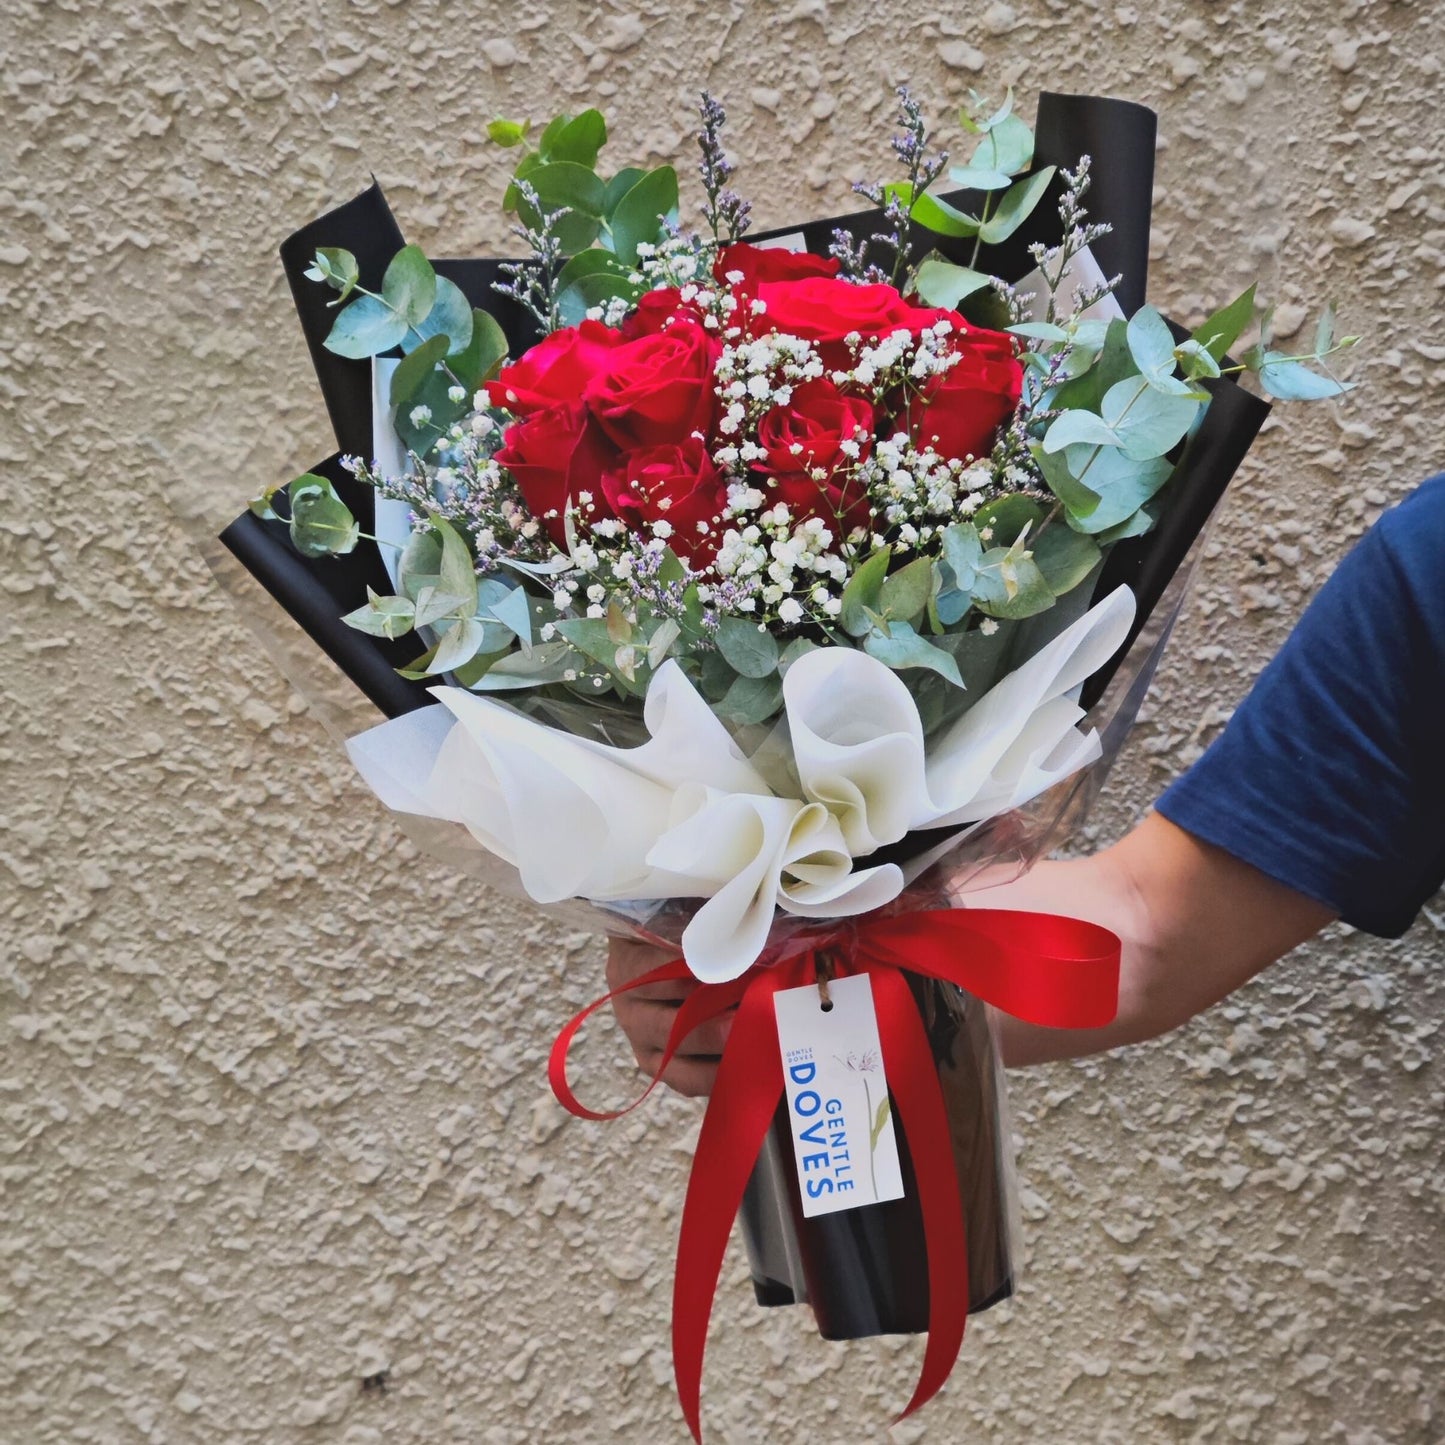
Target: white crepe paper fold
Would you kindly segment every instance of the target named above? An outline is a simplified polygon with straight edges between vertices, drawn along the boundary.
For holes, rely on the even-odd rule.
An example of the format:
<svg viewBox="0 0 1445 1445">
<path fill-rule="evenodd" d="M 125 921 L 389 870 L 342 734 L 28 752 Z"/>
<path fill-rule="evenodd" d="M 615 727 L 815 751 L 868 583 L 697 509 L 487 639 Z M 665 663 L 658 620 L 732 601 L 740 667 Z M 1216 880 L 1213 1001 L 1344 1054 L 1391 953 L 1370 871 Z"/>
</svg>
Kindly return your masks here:
<svg viewBox="0 0 1445 1445">
<path fill-rule="evenodd" d="M 772 765 L 755 768 L 674 661 L 658 668 L 644 704 L 647 742 L 625 749 L 560 731 L 503 704 L 456 687 L 432 688 L 439 702 L 361 733 L 347 744 L 356 767 L 384 804 L 395 810 L 462 823 L 485 848 L 517 869 L 523 887 L 536 901 L 703 899 L 682 937 L 685 958 L 698 978 L 716 982 L 738 976 L 761 954 L 778 909 L 807 918 L 842 918 L 875 910 L 900 894 L 905 874 L 892 862 L 869 868 L 867 856 L 918 829 L 969 826 L 1018 806 L 1100 757 L 1099 736 L 1079 729 L 1078 688 L 1123 644 L 1134 616 L 1133 594 L 1121 587 L 976 700 L 958 722 L 927 743 L 915 703 L 901 679 L 882 663 L 853 648 L 818 648 L 791 664 L 784 680 L 784 713 L 764 748 Z"/>
</svg>

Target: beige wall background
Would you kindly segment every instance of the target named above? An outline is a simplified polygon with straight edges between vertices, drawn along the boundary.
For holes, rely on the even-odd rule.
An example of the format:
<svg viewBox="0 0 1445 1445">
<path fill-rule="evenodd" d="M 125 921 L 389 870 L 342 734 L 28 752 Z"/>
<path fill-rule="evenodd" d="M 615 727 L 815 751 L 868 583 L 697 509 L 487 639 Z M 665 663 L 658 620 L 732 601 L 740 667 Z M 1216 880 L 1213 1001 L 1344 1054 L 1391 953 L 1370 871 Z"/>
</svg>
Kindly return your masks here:
<svg viewBox="0 0 1445 1445">
<path fill-rule="evenodd" d="M 223 513 L 331 448 L 273 252 L 284 232 L 379 176 L 410 235 L 437 254 L 496 251 L 504 158 L 483 143 L 486 120 L 600 103 L 614 125 L 613 160 L 690 160 L 690 104 L 704 83 L 729 101 L 735 149 L 764 225 L 840 209 L 850 177 L 884 169 L 893 84 L 907 76 L 943 118 L 972 86 L 1096 90 L 1142 99 L 1162 112 L 1153 293 L 1184 320 L 1263 275 L 1287 332 L 1330 295 L 1367 342 L 1351 369 L 1364 386 L 1343 407 L 1281 411 L 1237 486 L 1162 676 L 1086 841 L 1117 835 L 1215 733 L 1331 567 L 1378 512 L 1443 463 L 1442 13 L 1430 0 L 1116 4 L 1058 0 L 934 7 L 891 0 L 616 0 L 602 5 L 241 0 L 12 0 L 0 21 L 0 251 L 4 789 L 0 796 L 0 1436 L 7 1442 L 381 1442 L 682 1441 L 666 1344 L 670 1256 L 697 1110 L 670 1098 L 611 1128 L 567 1122 L 545 1092 L 543 1053 L 559 1020 L 598 989 L 602 947 L 421 864 L 245 630 L 172 517 L 171 499 Z M 978 1321 L 946 1395 L 890 1439 L 905 1442 L 1440 1441 L 1445 1340 L 1441 904 L 1399 943 L 1334 930 L 1187 1030 L 1121 1058 L 1037 1071 L 1015 1083 L 1029 1272 L 1016 1302 Z M 736 1252 L 724 1278 L 708 1365 L 706 1415 L 718 1442 L 879 1440 L 914 1378 L 917 1341 L 822 1344 L 805 1313 L 755 1309 Z M 594 1095 L 620 1098 L 631 1082 L 618 1048 L 594 1050 Z"/>
</svg>

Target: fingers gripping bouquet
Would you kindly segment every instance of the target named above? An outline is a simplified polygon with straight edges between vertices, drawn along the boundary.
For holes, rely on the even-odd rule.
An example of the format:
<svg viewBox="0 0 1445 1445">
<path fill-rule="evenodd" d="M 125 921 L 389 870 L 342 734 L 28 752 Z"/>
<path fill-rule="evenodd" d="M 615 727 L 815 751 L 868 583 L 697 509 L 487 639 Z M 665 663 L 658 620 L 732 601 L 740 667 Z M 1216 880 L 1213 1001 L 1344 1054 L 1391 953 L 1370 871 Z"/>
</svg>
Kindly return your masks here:
<svg viewBox="0 0 1445 1445">
<path fill-rule="evenodd" d="M 684 1411 L 696 1435 L 703 1340 L 725 1241 L 741 1204 L 760 1300 L 811 1299 L 825 1334 L 930 1330 L 915 1408 L 947 1377 L 969 1312 L 1010 1290 L 1003 1137 L 984 1000 L 1042 1023 L 1089 1026 L 1113 1015 L 1118 941 L 1076 921 L 960 908 L 970 877 L 1028 865 L 1080 812 L 1136 709 L 1172 617 L 1190 547 L 1268 409 L 1229 379 L 1248 368 L 1278 397 L 1332 395 L 1341 386 L 1313 366 L 1335 349 L 1326 323 L 1311 357 L 1282 356 L 1263 338 L 1236 364 L 1227 354 L 1254 319 L 1253 289 L 1187 335 L 1142 302 L 1153 117 L 1133 106 L 1046 96 L 1036 136 L 1011 109 L 963 117 L 973 154 L 951 170 L 903 91 L 897 181 L 860 188 L 874 211 L 748 244 L 748 206 L 731 191 L 717 103 L 702 103 L 703 232 L 683 228 L 674 170 L 597 172 L 606 127 L 596 111 L 554 121 L 539 135 L 500 121 L 491 135 L 521 154 L 505 199 L 532 254 L 517 263 L 432 262 L 401 240 L 375 192 L 307 229 L 305 278 L 292 277 L 343 449 L 337 459 L 259 498 L 225 542 L 393 718 L 348 741 L 359 771 L 389 808 L 442 823 L 538 904 L 588 903 L 608 927 L 672 945 L 679 959 L 648 979 L 693 976 L 704 984 L 680 1010 L 674 1043 L 709 1015 L 738 1010 L 699 1145 L 680 1242 L 673 1342 Z M 578 1114 L 565 1060 L 579 1017 L 559 1037 L 552 1084 Z M 1113 173 L 1076 146 L 1093 134 L 1111 143 Z M 395 675 L 384 665 L 413 633 L 419 640 Z M 1084 211 L 1097 179 L 1107 221 Z"/>
</svg>

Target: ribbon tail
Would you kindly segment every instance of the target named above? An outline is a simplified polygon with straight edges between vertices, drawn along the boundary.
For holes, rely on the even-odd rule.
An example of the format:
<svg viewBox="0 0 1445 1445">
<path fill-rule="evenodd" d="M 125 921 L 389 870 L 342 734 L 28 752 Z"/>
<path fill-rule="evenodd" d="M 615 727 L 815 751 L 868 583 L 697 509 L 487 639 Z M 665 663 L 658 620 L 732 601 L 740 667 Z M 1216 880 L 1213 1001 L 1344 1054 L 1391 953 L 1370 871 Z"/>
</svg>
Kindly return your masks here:
<svg viewBox="0 0 1445 1445">
<path fill-rule="evenodd" d="M 692 978 L 684 960 L 679 959 L 649 971 L 594 1001 L 572 1018 L 556 1036 L 549 1055 L 548 1078 L 555 1098 L 573 1116 L 596 1121 L 611 1121 L 623 1116 L 640 1105 L 656 1088 L 668 1066 L 685 1040 L 700 1024 L 732 1007 L 747 987 L 742 979 L 723 985 L 696 988 L 680 1005 L 660 1061 L 645 1091 L 622 1109 L 611 1111 L 594 1111 L 581 1104 L 571 1087 L 567 1071 L 570 1048 L 582 1026 L 593 1014 L 621 995 L 654 983 Z"/>
<path fill-rule="evenodd" d="M 700 1396 L 707 1331 L 727 1243 L 747 1185 L 784 1089 L 772 994 L 785 982 L 778 977 L 782 970 L 770 970 L 749 980 L 726 1044 L 704 1118 L 689 1179 L 679 1235 L 673 1297 L 673 1350 L 675 1379 L 682 1410 L 694 1440 L 701 1443 Z"/>
<path fill-rule="evenodd" d="M 920 1376 L 912 1398 L 897 1419 L 902 1420 L 925 1405 L 946 1381 L 960 1352 L 966 1328 L 969 1299 L 966 1229 L 947 1113 L 934 1068 L 933 1053 L 914 997 L 903 975 L 889 966 L 870 967 L 885 1071 L 915 1171 L 923 1220 L 929 1287 L 929 1329 Z"/>
</svg>

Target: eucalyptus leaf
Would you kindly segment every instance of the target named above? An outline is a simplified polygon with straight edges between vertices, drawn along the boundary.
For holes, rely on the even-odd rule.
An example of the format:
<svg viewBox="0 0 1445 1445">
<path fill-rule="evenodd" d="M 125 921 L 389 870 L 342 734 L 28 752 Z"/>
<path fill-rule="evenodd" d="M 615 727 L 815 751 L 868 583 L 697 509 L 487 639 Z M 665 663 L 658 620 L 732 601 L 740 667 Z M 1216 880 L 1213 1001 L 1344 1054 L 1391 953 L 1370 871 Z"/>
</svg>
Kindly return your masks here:
<svg viewBox="0 0 1445 1445">
<path fill-rule="evenodd" d="M 1141 375 L 1148 377 L 1172 372 L 1175 364 L 1175 340 L 1167 322 L 1155 308 L 1145 304 L 1127 322 L 1126 331 L 1130 352 Z"/>
<path fill-rule="evenodd" d="M 585 656 L 603 664 L 610 671 L 614 670 L 618 644 L 609 633 L 608 625 L 605 619 L 583 618 L 561 619 L 555 624 L 558 633 L 574 648 Z"/>
<path fill-rule="evenodd" d="M 432 673 L 445 673 L 472 659 L 479 651 L 484 634 L 483 624 L 475 618 L 459 618 L 440 637 L 431 662 Z"/>
<path fill-rule="evenodd" d="M 782 651 L 779 660 L 779 674 L 785 675 L 788 668 L 807 654 L 818 649 L 819 644 L 807 637 L 801 636 L 793 638 Z"/>
<path fill-rule="evenodd" d="M 291 506 L 290 537 L 293 544 L 302 555 L 313 558 L 350 553 L 359 539 L 359 526 L 328 480 L 313 474 L 306 474 L 292 483 L 288 493 Z"/>
<path fill-rule="evenodd" d="M 1126 520 L 1155 495 L 1173 473 L 1173 464 L 1165 457 L 1140 460 L 1131 459 L 1120 449 L 1107 448 L 1096 451 L 1086 470 L 1074 473 L 1077 480 L 1092 490 L 1099 498 L 1097 506 L 1085 515 L 1071 508 L 1069 523 L 1078 530 L 1092 535 L 1103 532 Z"/>
<path fill-rule="evenodd" d="M 458 594 L 446 592 L 435 586 L 426 586 L 419 590 L 414 603 L 416 627 L 428 626 L 449 617 L 458 618 L 467 607 L 468 599 Z"/>
<path fill-rule="evenodd" d="M 971 592 L 960 588 L 950 588 L 941 592 L 934 601 L 933 605 L 940 624 L 947 629 L 955 626 L 968 612 L 972 606 Z"/>
<path fill-rule="evenodd" d="M 410 326 L 419 326 L 434 304 L 437 286 L 437 277 L 431 265 L 419 247 L 413 244 L 403 247 L 388 264 L 382 283 L 382 299 Z"/>
<path fill-rule="evenodd" d="M 921 300 L 930 306 L 955 309 L 968 297 L 991 285 L 989 274 L 949 262 L 935 252 L 924 258 L 914 274 L 914 289 Z"/>
<path fill-rule="evenodd" d="M 943 558 L 953 576 L 955 588 L 960 589 L 966 597 L 972 590 L 976 569 L 984 550 L 975 525 L 967 521 L 950 525 L 943 534 Z M 944 610 L 941 597 L 939 603 L 940 615 L 945 622 L 956 621 L 943 615 Z"/>
<path fill-rule="evenodd" d="M 381 596 L 368 588 L 369 603 L 343 616 L 341 620 L 347 625 L 366 634 L 395 640 L 411 631 L 415 624 L 412 604 L 407 598 L 398 596 Z"/>
<path fill-rule="evenodd" d="M 597 109 L 588 109 L 566 122 L 554 131 L 550 125 L 544 136 L 543 149 L 549 162 L 572 162 L 588 168 L 595 167 L 600 149 L 606 143 L 607 131 L 604 117 Z"/>
<path fill-rule="evenodd" d="M 1258 370 L 1260 382 L 1267 393 L 1278 400 L 1291 401 L 1305 401 L 1326 399 L 1340 395 L 1352 389 L 1352 384 L 1340 382 L 1331 377 L 1313 371 L 1299 362 L 1285 358 L 1279 353 L 1267 352 Z"/>
<path fill-rule="evenodd" d="M 1070 339 L 1070 333 L 1062 327 L 1052 323 L 1042 322 L 1026 322 L 1011 326 L 1007 329 L 1011 334 L 1027 339 L 1039 340 L 1055 344 L 1066 342 Z"/>
<path fill-rule="evenodd" d="M 966 165 L 953 167 L 948 172 L 950 180 L 960 187 L 978 191 L 993 191 L 1007 188 L 1012 182 L 1012 176 L 1010 172 L 973 162 Z"/>
<path fill-rule="evenodd" d="M 1031 531 L 1038 526 L 1044 516 L 1044 510 L 1037 500 L 1018 494 L 1002 497 L 979 508 L 971 519 L 981 538 L 986 530 L 991 534 L 985 539 L 995 545 L 1010 546 L 1027 530 Z"/>
<path fill-rule="evenodd" d="M 910 621 L 924 612 L 933 593 L 934 573 L 932 559 L 921 556 L 885 578 L 879 592 L 879 608 L 891 624 L 897 621 Z"/>
<path fill-rule="evenodd" d="M 488 604 L 487 615 L 510 630 L 517 638 L 524 650 L 530 649 L 532 641 L 531 614 L 530 598 L 524 588 L 518 587 L 507 589 L 505 596 Z"/>
<path fill-rule="evenodd" d="M 435 296 L 433 304 L 423 319 L 413 327 L 413 332 L 402 342 L 404 351 L 423 344 L 424 340 L 444 335 L 448 340 L 447 355 L 458 355 L 466 351 L 472 339 L 473 311 L 463 292 L 451 281 L 444 277 L 437 277 L 435 283 Z"/>
<path fill-rule="evenodd" d="M 751 725 L 765 722 L 781 710 L 783 697 L 781 680 L 775 675 L 764 677 L 739 676 L 722 699 L 715 706 L 715 710 L 723 720 L 738 725 Z"/>
<path fill-rule="evenodd" d="M 531 171 L 527 179 L 534 189 L 542 211 L 548 213 L 566 210 L 556 223 L 555 233 L 565 254 L 570 255 L 590 247 L 601 231 L 605 194 L 603 182 L 590 168 L 570 161 L 545 163 Z M 518 210 L 524 225 L 540 229 L 542 217 L 528 202 L 519 199 Z"/>
<path fill-rule="evenodd" d="M 468 661 L 453 669 L 452 674 L 457 684 L 471 690 L 481 690 L 480 683 L 491 668 L 511 653 L 510 646 L 488 651 L 483 641 L 482 649 Z"/>
<path fill-rule="evenodd" d="M 645 169 L 637 167 L 626 167 L 619 171 L 606 183 L 604 194 L 604 214 L 610 217 L 622 198 L 648 173 Z"/>
<path fill-rule="evenodd" d="M 1058 598 L 1077 586 L 1092 573 L 1102 557 L 1100 546 L 1093 538 L 1058 523 L 1045 527 L 1033 541 L 1032 550 L 1033 560 L 1050 591 Z"/>
<path fill-rule="evenodd" d="M 1063 505 L 1068 517 L 1083 522 L 1097 510 L 1100 502 L 1100 495 L 1074 476 L 1064 455 L 1044 453 L 1041 447 L 1035 449 L 1034 455 L 1050 489 Z"/>
<path fill-rule="evenodd" d="M 1117 318 L 1108 324 L 1097 360 L 1085 373 L 1060 385 L 1046 404 L 1057 409 L 1079 409 L 1099 412 L 1104 394 L 1121 379 L 1139 374 L 1129 348 L 1126 321 Z"/>
<path fill-rule="evenodd" d="M 1203 343 L 1191 337 L 1177 347 L 1176 353 L 1188 379 L 1215 378 L 1222 374 L 1219 363 Z"/>
<path fill-rule="evenodd" d="M 398 567 L 398 585 L 404 594 L 415 602 L 425 586 L 440 586 L 442 544 L 440 536 L 431 529 L 412 532 L 402 551 Z"/>
<path fill-rule="evenodd" d="M 990 126 L 976 148 L 968 165 L 986 167 L 1012 176 L 1022 174 L 1033 163 L 1035 142 L 1032 130 L 1020 117 L 1010 111 Z"/>
<path fill-rule="evenodd" d="M 469 684 L 473 690 L 491 692 L 527 689 L 565 681 L 567 673 L 577 671 L 577 655 L 567 642 L 553 642 L 535 646 L 529 656 L 520 652 L 509 652 L 486 669 L 485 673 Z"/>
<path fill-rule="evenodd" d="M 1120 445 L 1121 435 L 1101 417 L 1085 410 L 1071 410 L 1060 413 L 1049 426 L 1042 443 L 1045 453 L 1056 453 L 1071 445 Z"/>
<path fill-rule="evenodd" d="M 871 629 L 872 623 L 867 614 L 869 610 L 877 611 L 883 581 L 886 577 L 892 548 L 884 547 L 867 558 L 856 570 L 845 586 L 841 596 L 840 626 L 852 636 L 862 636 Z"/>
<path fill-rule="evenodd" d="M 887 636 L 875 630 L 865 638 L 863 646 L 867 653 L 893 669 L 924 668 L 939 674 L 961 688 L 964 683 L 953 656 L 918 634 L 907 622 L 891 623 Z"/>
<path fill-rule="evenodd" d="M 738 676 L 719 650 L 713 649 L 702 654 L 699 677 L 699 684 L 704 696 L 713 703 L 721 700 L 737 680 Z"/>
<path fill-rule="evenodd" d="M 400 345 L 407 332 L 407 322 L 388 307 L 384 301 L 368 295 L 359 295 L 338 313 L 324 344 L 327 349 L 338 355 L 353 359 L 365 359 L 388 351 Z"/>
<path fill-rule="evenodd" d="M 439 571 L 440 585 L 443 590 L 464 599 L 464 609 L 469 615 L 476 612 L 478 598 L 478 581 L 472 556 L 467 544 L 460 533 L 450 523 L 439 517 L 432 517 L 432 525 L 440 535 L 442 545 Z"/>
<path fill-rule="evenodd" d="M 433 335 L 410 351 L 394 369 L 390 383 L 389 398 L 391 405 L 398 408 L 405 406 L 421 388 L 448 350 L 448 341 L 446 335 Z"/>
<path fill-rule="evenodd" d="M 940 234 L 957 238 L 971 238 L 979 233 L 980 220 L 926 193 L 915 196 L 909 183 L 894 183 L 884 187 L 885 195 L 896 195 L 908 208 L 911 218 L 928 229 Z"/>
<path fill-rule="evenodd" d="M 1017 553 L 1012 549 L 996 548 L 985 554 L 973 593 L 974 604 L 983 614 L 997 618 L 1020 619 L 1035 615 L 1054 605 L 1056 598 L 1031 555 Z"/>
<path fill-rule="evenodd" d="M 672 166 L 662 166 L 646 174 L 620 201 L 610 215 L 610 227 L 614 252 L 628 266 L 638 261 L 638 247 L 643 244 L 655 244 L 663 232 L 663 221 L 677 219 L 679 203 L 678 177 Z"/>
<path fill-rule="evenodd" d="M 498 118 L 487 124 L 487 135 L 493 142 L 505 148 L 512 148 L 522 143 L 525 139 L 529 128 L 526 122 L 516 122 Z"/>
<path fill-rule="evenodd" d="M 978 234 L 985 244 L 996 245 L 1009 238 L 1027 220 L 1044 196 L 1055 175 L 1056 168 L 1050 165 L 1016 183 L 1005 192 L 993 214 L 979 226 Z"/>
<path fill-rule="evenodd" d="M 307 278 L 316 281 L 323 281 L 339 292 L 337 298 L 329 304 L 334 306 L 346 301 L 359 281 L 359 267 L 355 255 L 345 248 L 333 247 L 319 247 L 312 265 L 304 274 Z"/>
<path fill-rule="evenodd" d="M 655 671 L 666 659 L 673 646 L 681 636 L 682 630 L 680 625 L 675 619 L 666 618 L 659 625 L 647 642 L 647 663 Z"/>
<path fill-rule="evenodd" d="M 718 650 L 736 673 L 745 678 L 768 678 L 778 670 L 779 648 L 775 637 L 765 628 L 753 621 L 734 615 L 725 615 L 720 618 L 716 639 Z"/>
<path fill-rule="evenodd" d="M 1252 284 L 1245 292 L 1214 313 L 1192 333 L 1193 338 L 1203 343 L 1216 361 L 1222 360 L 1253 320 L 1256 307 L 1256 286 Z"/>
<path fill-rule="evenodd" d="M 1103 420 L 1117 435 L 1124 454 L 1133 460 L 1143 460 L 1164 455 L 1183 438 L 1199 411 L 1201 403 L 1191 395 L 1173 395 L 1160 392 L 1141 377 L 1117 382 L 1102 399 L 1101 412 Z"/>
</svg>

